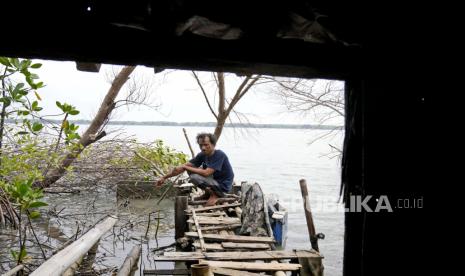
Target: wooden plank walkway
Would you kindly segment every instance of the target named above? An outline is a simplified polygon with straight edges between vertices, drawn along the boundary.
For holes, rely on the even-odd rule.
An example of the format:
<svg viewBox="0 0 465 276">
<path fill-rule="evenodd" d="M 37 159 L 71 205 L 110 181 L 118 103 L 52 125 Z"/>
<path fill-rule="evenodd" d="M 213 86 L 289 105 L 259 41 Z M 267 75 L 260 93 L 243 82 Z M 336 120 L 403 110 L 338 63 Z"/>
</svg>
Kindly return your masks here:
<svg viewBox="0 0 465 276">
<path fill-rule="evenodd" d="M 203 264 L 208 264 L 212 273 L 216 275 L 229 275 L 233 276 L 246 275 L 252 276 L 257 275 L 268 275 L 262 272 L 266 272 L 276 275 L 281 275 L 286 271 L 293 271 L 305 276 L 310 274 L 304 272 L 305 264 L 300 264 L 301 260 L 312 260 L 312 262 L 321 262 L 322 257 L 318 252 L 311 250 L 304 250 L 282 251 L 273 250 L 275 241 L 272 237 L 235 235 L 234 230 L 242 226 L 241 217 L 242 212 L 240 198 L 229 198 L 213 206 L 203 207 L 200 201 L 190 201 L 185 208 L 185 220 L 188 231 L 184 232 L 184 237 L 188 239 L 196 250 L 192 252 L 168 252 L 154 257 L 155 262 L 183 262 Z"/>
</svg>

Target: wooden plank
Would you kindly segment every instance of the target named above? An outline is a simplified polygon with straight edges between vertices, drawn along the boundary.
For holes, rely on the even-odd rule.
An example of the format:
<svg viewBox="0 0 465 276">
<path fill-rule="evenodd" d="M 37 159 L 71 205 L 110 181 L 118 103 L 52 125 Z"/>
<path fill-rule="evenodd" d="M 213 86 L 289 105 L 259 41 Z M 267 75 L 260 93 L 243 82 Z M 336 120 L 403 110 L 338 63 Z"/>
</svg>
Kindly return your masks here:
<svg viewBox="0 0 465 276">
<path fill-rule="evenodd" d="M 294 251 L 253 251 L 249 252 L 204 252 L 206 253 L 198 252 L 165 252 L 163 256 L 156 256 L 154 261 L 181 261 L 192 260 L 192 261 L 204 259 L 215 260 L 270 260 L 293 259 L 301 258 L 314 259 L 322 259 L 322 256 L 320 254 L 309 251 L 300 251 L 297 253 Z"/>
<path fill-rule="evenodd" d="M 143 275 L 191 275 L 191 273 L 189 269 L 183 269 L 177 268 L 179 269 L 161 269 L 147 270 L 143 270 Z"/>
<path fill-rule="evenodd" d="M 208 226 L 202 227 L 202 230 L 206 231 L 217 230 L 234 230 L 234 229 L 242 226 L 243 225 L 239 223 L 237 224 L 224 225 L 214 226 Z"/>
<path fill-rule="evenodd" d="M 194 221 L 198 235 L 200 242 L 200 248 L 202 252 L 206 251 L 205 244 L 202 234 L 202 231 L 200 225 L 199 220 L 196 215 L 195 210 L 193 210 L 192 213 L 192 218 Z"/>
<path fill-rule="evenodd" d="M 240 223 L 240 219 L 239 218 L 223 217 L 198 217 L 197 221 L 199 222 L 197 223 L 204 225 L 204 224 L 215 225 L 225 225 L 236 224 Z M 193 219 L 190 219 L 186 221 L 189 223 L 195 223 Z"/>
<path fill-rule="evenodd" d="M 242 242 L 246 243 L 250 242 L 265 243 L 273 243 L 275 242 L 273 238 L 267 237 L 242 236 L 238 235 L 229 235 L 209 234 L 204 234 L 203 237 L 207 240 L 227 241 L 234 242 Z M 198 238 L 198 234 L 195 232 L 185 232 L 185 236 Z"/>
<path fill-rule="evenodd" d="M 227 203 L 231 203 L 236 201 L 239 199 L 233 198 L 219 198 L 217 202 L 217 204 Z M 207 200 L 192 200 L 194 201 L 189 201 L 188 205 L 203 205 L 207 203 Z"/>
<path fill-rule="evenodd" d="M 206 243 L 204 244 L 207 251 L 210 250 L 224 250 L 223 246 L 219 243 Z M 199 242 L 194 242 L 193 244 L 195 248 L 200 248 L 201 246 Z"/>
<path fill-rule="evenodd" d="M 204 254 L 206 259 L 213 260 L 270 260 L 291 259 L 295 259 L 299 257 L 306 256 L 304 257 L 310 259 L 314 258 L 321 259 L 321 255 L 308 251 L 297 254 L 295 251 L 254 251 L 250 252 L 208 252 Z"/>
<path fill-rule="evenodd" d="M 222 216 L 226 216 L 227 214 L 223 211 L 219 211 L 217 212 L 196 212 L 196 215 L 199 217 L 209 217 Z M 192 216 L 192 213 L 187 214 L 190 216 Z"/>
<path fill-rule="evenodd" d="M 204 255 L 200 252 L 164 252 L 166 253 L 162 256 L 157 255 L 154 257 L 154 261 L 158 261 L 163 262 L 168 261 L 172 262 L 173 261 L 194 261 L 205 258 L 204 257 Z"/>
<path fill-rule="evenodd" d="M 220 261 L 215 261 L 199 260 L 199 264 L 207 264 L 211 267 L 217 267 L 235 269 L 241 270 L 258 271 L 295 271 L 301 268 L 301 264 L 277 263 L 262 263 L 242 262 Z"/>
<path fill-rule="evenodd" d="M 222 242 L 221 244 L 223 248 L 228 249 L 258 249 L 260 250 L 265 249 L 270 250 L 270 246 L 268 244 L 260 243 L 240 243 L 226 242 Z"/>
<path fill-rule="evenodd" d="M 205 211 L 210 210 L 214 210 L 218 209 L 234 207 L 241 206 L 241 203 L 234 203 L 232 204 L 218 205 L 205 207 L 197 208 L 194 209 L 197 212 Z M 185 211 L 189 213 L 193 209 L 188 210 L 186 209 Z"/>
<path fill-rule="evenodd" d="M 211 270 L 214 274 L 229 276 L 264 276 L 263 274 L 255 273 L 244 271 L 226 268 L 218 267 L 212 267 Z"/>
</svg>

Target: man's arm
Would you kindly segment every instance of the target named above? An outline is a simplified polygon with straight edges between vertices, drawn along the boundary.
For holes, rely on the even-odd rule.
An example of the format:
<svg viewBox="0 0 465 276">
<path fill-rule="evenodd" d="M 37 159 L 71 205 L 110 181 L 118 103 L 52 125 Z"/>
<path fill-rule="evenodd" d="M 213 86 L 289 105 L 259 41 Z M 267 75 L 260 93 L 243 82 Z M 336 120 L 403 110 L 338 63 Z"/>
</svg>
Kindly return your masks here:
<svg viewBox="0 0 465 276">
<path fill-rule="evenodd" d="M 201 175 L 205 177 L 207 177 L 213 174 L 215 170 L 211 168 L 207 167 L 206 169 L 198 168 L 192 167 L 194 166 L 190 166 L 186 164 L 184 166 L 183 164 L 183 169 L 189 171 L 189 172 Z"/>
<path fill-rule="evenodd" d="M 190 167 L 194 166 L 189 162 L 181 166 L 176 167 L 169 173 L 163 176 L 156 182 L 156 186 L 159 186 L 163 184 L 166 180 L 167 179 L 171 177 L 176 176 L 184 172 L 185 170 L 184 166 L 185 167 Z"/>
</svg>

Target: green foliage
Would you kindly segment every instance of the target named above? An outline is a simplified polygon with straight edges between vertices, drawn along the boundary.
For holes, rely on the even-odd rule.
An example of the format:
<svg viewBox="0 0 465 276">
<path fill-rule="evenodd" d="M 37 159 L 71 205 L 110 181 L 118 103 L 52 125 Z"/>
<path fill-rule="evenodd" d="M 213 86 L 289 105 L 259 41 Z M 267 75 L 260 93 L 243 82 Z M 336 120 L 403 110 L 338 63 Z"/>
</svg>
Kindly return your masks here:
<svg viewBox="0 0 465 276">
<path fill-rule="evenodd" d="M 173 167 L 181 165 L 188 161 L 187 155 L 182 152 L 177 151 L 169 147 L 164 145 L 163 141 L 158 139 L 154 143 L 149 146 L 142 146 L 136 149 L 137 153 L 153 162 L 160 169 L 165 173 L 169 172 Z M 147 171 L 151 170 L 150 164 L 143 160 L 135 156 L 133 160 L 134 163 L 142 168 Z"/>
</svg>

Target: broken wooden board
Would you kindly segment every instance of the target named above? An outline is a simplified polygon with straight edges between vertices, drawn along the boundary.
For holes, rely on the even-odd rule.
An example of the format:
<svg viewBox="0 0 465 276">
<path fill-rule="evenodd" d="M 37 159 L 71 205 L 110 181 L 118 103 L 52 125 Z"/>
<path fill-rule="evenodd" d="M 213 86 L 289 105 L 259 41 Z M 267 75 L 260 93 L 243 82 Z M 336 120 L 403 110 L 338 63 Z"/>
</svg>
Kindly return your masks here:
<svg viewBox="0 0 465 276">
<path fill-rule="evenodd" d="M 217 267 L 235 269 L 241 270 L 256 271 L 295 271 L 301 268 L 301 264 L 277 263 L 262 263 L 242 262 L 220 261 L 215 261 L 199 260 L 199 264 L 207 264 L 211 267 Z"/>
<path fill-rule="evenodd" d="M 234 207 L 241 206 L 241 203 L 235 203 L 231 204 L 219 205 L 204 207 L 197 208 L 193 209 L 197 212 L 201 212 L 204 211 L 220 209 Z M 192 212 L 191 211 L 190 209 L 186 209 L 188 210 L 184 210 L 188 213 Z"/>
<path fill-rule="evenodd" d="M 224 249 L 251 249 L 264 250 L 262 249 L 270 250 L 270 246 L 268 244 L 262 243 L 242 243 L 226 242 L 222 242 L 221 245 Z"/>
<path fill-rule="evenodd" d="M 237 242 L 250 243 L 248 242 L 257 243 L 274 243 L 275 241 L 273 238 L 269 237 L 259 237 L 249 236 L 231 235 L 209 234 L 204 234 L 204 239 L 207 240 L 227 241 L 232 242 Z M 198 234 L 195 232 L 185 232 L 185 236 L 190 237 L 198 238 Z"/>
</svg>

